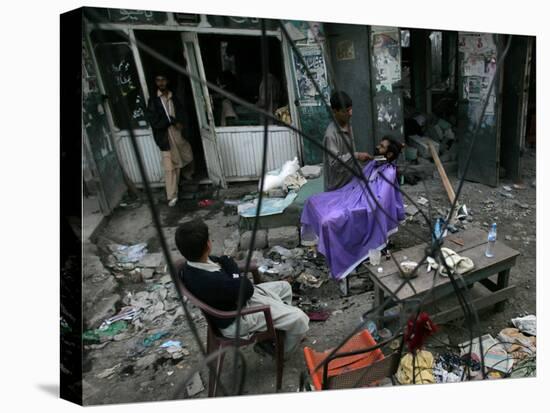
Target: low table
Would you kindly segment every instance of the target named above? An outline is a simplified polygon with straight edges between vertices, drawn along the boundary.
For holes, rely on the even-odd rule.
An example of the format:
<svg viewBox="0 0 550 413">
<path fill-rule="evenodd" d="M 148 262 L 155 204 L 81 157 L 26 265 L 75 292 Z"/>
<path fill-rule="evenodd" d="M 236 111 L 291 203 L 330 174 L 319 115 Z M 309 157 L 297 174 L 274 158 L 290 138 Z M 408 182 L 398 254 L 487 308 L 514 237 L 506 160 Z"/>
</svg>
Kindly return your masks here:
<svg viewBox="0 0 550 413">
<path fill-rule="evenodd" d="M 471 229 L 457 234 L 449 234 L 444 240 L 443 246 L 452 249 L 460 255 L 472 258 L 475 268 L 461 277 L 470 288 L 477 281 L 489 290 L 489 294 L 470 301 L 477 310 L 493 305 L 498 312 L 503 310 L 506 299 L 512 295 L 515 289 L 515 285 L 509 285 L 510 271 L 516 262 L 519 252 L 497 240 L 494 249 L 494 257 L 490 258 L 485 256 L 487 241 L 487 233 L 478 229 Z M 426 273 L 427 263 L 423 264 L 417 271 L 418 277 L 411 279 L 398 291 L 404 281 L 393 259 L 382 261 L 379 266 L 373 266 L 367 263 L 363 263 L 368 275 L 374 283 L 376 316 L 378 327 L 383 328 L 384 311 L 383 304 L 389 296 L 392 300 L 425 299 L 426 305 L 450 294 L 454 291 L 450 278 L 439 275 L 434 276 L 434 270 Z M 408 260 L 420 262 L 426 253 L 426 243 L 392 253 L 398 263 Z M 443 323 L 459 317 L 464 314 L 461 307 L 457 307 L 432 315 L 434 322 Z M 496 283 L 488 278 L 495 274 L 499 274 Z M 460 287 L 465 284 L 458 280 L 459 276 L 455 276 Z M 379 268 L 383 268 L 381 272 L 377 272 Z"/>
</svg>

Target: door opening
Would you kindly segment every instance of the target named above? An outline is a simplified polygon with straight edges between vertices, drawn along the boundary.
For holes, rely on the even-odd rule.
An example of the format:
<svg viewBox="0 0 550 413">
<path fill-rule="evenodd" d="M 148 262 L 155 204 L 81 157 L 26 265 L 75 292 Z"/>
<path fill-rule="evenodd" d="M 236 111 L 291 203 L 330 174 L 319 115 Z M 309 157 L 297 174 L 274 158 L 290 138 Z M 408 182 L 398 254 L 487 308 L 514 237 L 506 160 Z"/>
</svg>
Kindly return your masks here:
<svg viewBox="0 0 550 413">
<path fill-rule="evenodd" d="M 165 73 L 169 81 L 169 87 L 182 103 L 187 121 L 183 126 L 183 135 L 192 146 L 195 164 L 195 172 L 194 179 L 199 180 L 208 178 L 203 145 L 200 133 L 194 99 L 189 78 L 173 69 L 144 51 L 139 51 L 150 97 L 156 95 L 155 76 L 159 71 Z M 160 53 L 177 64 L 187 68 L 187 63 L 184 56 L 180 32 L 148 30 L 135 30 L 136 39 Z"/>
</svg>

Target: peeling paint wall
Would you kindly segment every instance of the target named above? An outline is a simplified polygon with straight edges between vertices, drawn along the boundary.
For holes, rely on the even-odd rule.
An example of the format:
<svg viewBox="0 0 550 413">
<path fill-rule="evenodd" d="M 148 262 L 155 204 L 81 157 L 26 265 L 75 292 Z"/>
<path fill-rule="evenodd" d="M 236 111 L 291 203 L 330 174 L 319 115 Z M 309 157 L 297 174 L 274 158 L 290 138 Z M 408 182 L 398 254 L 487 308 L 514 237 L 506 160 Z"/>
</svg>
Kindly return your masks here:
<svg viewBox="0 0 550 413">
<path fill-rule="evenodd" d="M 397 140 L 403 141 L 403 111 L 401 77 L 401 54 L 400 31 L 398 27 L 372 26 L 370 30 L 371 72 L 372 83 L 374 128 L 374 141 L 376 142 L 384 136 L 388 135 Z"/>
</svg>

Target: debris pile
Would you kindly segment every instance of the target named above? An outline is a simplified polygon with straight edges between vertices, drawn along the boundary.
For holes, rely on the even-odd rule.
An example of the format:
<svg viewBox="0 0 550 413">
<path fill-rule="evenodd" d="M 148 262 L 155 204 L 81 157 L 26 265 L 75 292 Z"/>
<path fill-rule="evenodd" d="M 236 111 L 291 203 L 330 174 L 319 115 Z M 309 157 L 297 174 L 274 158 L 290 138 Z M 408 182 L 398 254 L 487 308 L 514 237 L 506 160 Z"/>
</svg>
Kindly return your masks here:
<svg viewBox="0 0 550 413">
<path fill-rule="evenodd" d="M 111 274 L 102 266 L 101 278 L 109 277 L 125 285 L 126 294 L 122 297 L 116 293 L 115 299 L 109 301 L 110 311 L 104 312 L 102 320 L 94 317 L 92 323 L 88 322 L 88 330 L 84 332 L 83 337 L 86 353 L 92 357 L 95 350 L 103 349 L 111 343 L 123 342 L 126 349 L 126 358 L 117 360 L 117 364 L 107 368 L 94 376 L 103 379 L 110 379 L 122 375 L 150 369 L 149 373 L 153 375 L 159 366 L 170 375 L 175 372 L 169 369 L 174 365 L 180 370 L 191 363 L 185 360 L 192 352 L 181 339 L 189 325 L 184 322 L 184 312 L 176 290 L 161 253 L 148 253 L 146 243 L 128 246 L 112 243 L 104 245 L 106 267 L 110 269 Z M 187 389 L 196 394 L 204 389 L 200 377 L 193 378 L 195 384 Z M 190 304 L 193 318 L 199 325 L 205 323 L 202 313 Z M 113 289 L 117 287 L 117 282 L 113 281 L 114 285 Z"/>
</svg>

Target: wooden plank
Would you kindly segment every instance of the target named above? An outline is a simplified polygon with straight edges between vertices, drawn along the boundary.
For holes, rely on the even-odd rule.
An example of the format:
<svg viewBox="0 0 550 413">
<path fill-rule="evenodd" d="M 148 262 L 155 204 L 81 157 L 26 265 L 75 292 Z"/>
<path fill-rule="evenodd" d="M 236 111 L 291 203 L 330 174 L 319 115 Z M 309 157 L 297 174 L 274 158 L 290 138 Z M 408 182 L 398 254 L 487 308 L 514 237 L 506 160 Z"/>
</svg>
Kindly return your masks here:
<svg viewBox="0 0 550 413">
<path fill-rule="evenodd" d="M 436 166 L 444 187 L 447 193 L 449 200 L 452 206 L 455 199 L 455 193 L 449 180 L 442 164 L 437 153 L 434 148 L 431 142 L 428 141 L 428 145 L 433 159 Z"/>
<path fill-rule="evenodd" d="M 471 301 L 472 305 L 477 311 L 503 301 L 513 295 L 516 286 L 512 285 L 486 296 L 477 298 Z M 432 319 L 436 323 L 443 323 L 463 316 L 462 307 L 458 306 L 451 309 L 435 314 Z"/>
<path fill-rule="evenodd" d="M 501 271 L 514 265 L 518 252 L 497 241 L 495 245 L 495 255 L 492 259 L 485 256 L 485 245 L 481 245 L 469 249 L 465 255 L 473 260 L 475 266 L 474 270 L 463 276 L 467 283 L 474 282 Z M 410 280 L 419 295 L 432 288 L 433 280 L 433 271 L 426 275 L 425 268 L 420 269 L 420 273 L 418 277 Z M 401 284 L 403 280 L 397 273 L 382 278 L 378 278 L 379 283 L 383 284 L 385 289 L 391 291 L 395 291 Z M 449 278 L 437 275 L 434 288 L 438 289 L 448 284 L 447 290 L 452 290 L 452 286 Z M 397 297 L 402 299 L 417 295 L 412 293 L 410 287 L 406 286 L 397 293 Z"/>
</svg>

